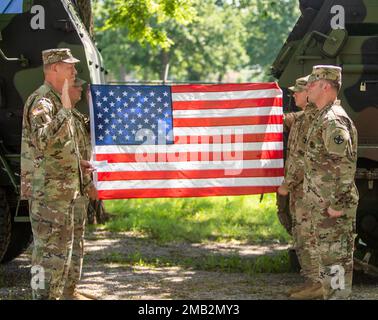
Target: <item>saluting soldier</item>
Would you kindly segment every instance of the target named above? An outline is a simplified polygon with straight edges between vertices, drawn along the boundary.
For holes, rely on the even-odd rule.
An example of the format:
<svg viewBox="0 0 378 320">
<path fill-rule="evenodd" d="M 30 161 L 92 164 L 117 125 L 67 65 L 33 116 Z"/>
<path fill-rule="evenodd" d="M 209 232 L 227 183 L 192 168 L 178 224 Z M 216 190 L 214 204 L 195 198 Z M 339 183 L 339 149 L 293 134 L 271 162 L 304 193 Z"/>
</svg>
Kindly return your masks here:
<svg viewBox="0 0 378 320">
<path fill-rule="evenodd" d="M 73 84 L 77 73 L 75 65 L 79 60 L 73 57 L 69 49 L 50 49 L 42 52 L 45 80 L 44 84 L 29 96 L 24 107 L 21 155 L 21 198 L 29 200 L 29 210 L 34 242 L 32 261 L 32 272 L 40 276 L 38 284 L 32 282 L 33 299 L 61 299 L 71 260 L 73 240 L 73 202 L 83 191 L 83 171 L 81 167 L 79 150 L 75 132 L 72 109 L 69 97 L 69 86 Z"/>
</svg>

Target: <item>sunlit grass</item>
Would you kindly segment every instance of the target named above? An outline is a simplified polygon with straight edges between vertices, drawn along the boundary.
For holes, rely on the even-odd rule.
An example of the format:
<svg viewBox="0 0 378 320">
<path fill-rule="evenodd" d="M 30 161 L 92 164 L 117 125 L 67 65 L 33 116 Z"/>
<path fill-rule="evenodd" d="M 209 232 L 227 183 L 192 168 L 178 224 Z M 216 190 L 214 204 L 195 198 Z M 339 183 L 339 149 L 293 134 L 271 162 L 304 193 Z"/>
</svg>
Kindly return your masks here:
<svg viewBox="0 0 378 320">
<path fill-rule="evenodd" d="M 256 243 L 261 242 L 276 242 L 287 243 L 290 237 L 278 221 L 276 210 L 275 194 L 267 194 L 260 203 L 260 196 L 246 196 L 224 197 L 164 199 L 138 199 L 106 201 L 106 208 L 113 218 L 104 226 L 108 230 L 117 232 L 124 231 L 133 231 L 140 232 L 159 242 L 178 242 L 182 241 L 193 242 L 202 242 L 207 240 L 218 241 L 236 240 Z"/>
</svg>

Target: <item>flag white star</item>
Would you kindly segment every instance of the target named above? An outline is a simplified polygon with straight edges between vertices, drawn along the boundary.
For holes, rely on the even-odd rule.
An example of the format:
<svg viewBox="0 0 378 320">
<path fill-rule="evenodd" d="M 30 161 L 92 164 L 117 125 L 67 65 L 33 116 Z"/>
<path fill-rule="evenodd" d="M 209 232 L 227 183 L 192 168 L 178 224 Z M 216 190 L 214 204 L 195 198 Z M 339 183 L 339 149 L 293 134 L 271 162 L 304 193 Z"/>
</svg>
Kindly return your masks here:
<svg viewBox="0 0 378 320">
<path fill-rule="evenodd" d="M 111 107 L 114 107 L 115 105 L 114 101 L 113 103 L 112 101 L 110 104 Z"/>
<path fill-rule="evenodd" d="M 165 108 L 169 107 L 169 104 L 168 103 L 164 103 L 164 107 L 167 107 Z"/>
<path fill-rule="evenodd" d="M 101 98 L 104 100 L 102 101 L 106 101 L 105 102 L 109 99 L 106 97 Z"/>
<path fill-rule="evenodd" d="M 138 97 L 141 96 L 141 92 L 138 91 L 136 94 Z"/>
<path fill-rule="evenodd" d="M 129 127 L 128 123 L 127 125 L 126 123 L 124 126 L 125 129 L 128 129 Z"/>
<path fill-rule="evenodd" d="M 104 132 L 108 135 L 110 134 L 110 131 L 108 129 Z"/>
<path fill-rule="evenodd" d="M 137 127 L 139 128 L 137 129 L 141 129 L 143 127 L 140 123 Z"/>
<path fill-rule="evenodd" d="M 126 101 L 123 105 L 124 107 L 128 107 L 128 103 Z"/>
<path fill-rule="evenodd" d="M 118 113 L 121 113 L 122 111 L 121 107 L 120 109 L 119 107 L 117 110 Z"/>
<path fill-rule="evenodd" d="M 100 113 L 97 114 L 98 118 L 102 118 L 103 115 Z"/>
<path fill-rule="evenodd" d="M 150 116 L 151 118 L 155 118 L 156 116 L 153 112 Z"/>
<path fill-rule="evenodd" d="M 110 96 L 113 96 L 114 94 L 113 90 L 112 92 L 111 90 L 109 93 Z"/>
<path fill-rule="evenodd" d="M 129 116 L 126 112 L 124 115 L 125 118 L 128 118 Z"/>
<path fill-rule="evenodd" d="M 113 112 L 111 115 L 112 118 L 115 118 L 116 116 Z"/>
<path fill-rule="evenodd" d="M 163 94 L 164 96 L 168 96 L 168 92 L 164 92 Z"/>
<path fill-rule="evenodd" d="M 115 136 L 114 134 L 112 137 L 113 140 L 116 140 L 117 138 L 116 134 Z"/>
<path fill-rule="evenodd" d="M 122 119 L 118 119 L 117 121 L 118 123 L 122 123 Z"/>
<path fill-rule="evenodd" d="M 133 123 L 133 125 L 136 121 L 137 120 L 133 118 L 132 120 L 131 118 L 131 123 Z"/>
<path fill-rule="evenodd" d="M 121 135 L 122 135 L 123 131 L 124 130 L 118 130 L 118 134 Z"/>
<path fill-rule="evenodd" d="M 157 99 L 158 102 L 161 102 L 162 100 L 161 96 L 160 98 L 159 96 Z"/>
<path fill-rule="evenodd" d="M 158 113 L 162 113 L 162 110 L 163 109 L 159 108 L 157 109 Z"/>
<path fill-rule="evenodd" d="M 157 125 L 153 124 L 152 123 L 151 128 L 155 129 L 157 127 L 155 126 Z"/>
<path fill-rule="evenodd" d="M 131 102 L 134 102 L 135 100 L 134 96 L 133 98 L 132 96 L 130 99 Z"/>
<path fill-rule="evenodd" d="M 96 96 L 100 96 L 101 92 L 100 94 L 100 91 L 96 90 L 98 91 L 95 92 Z"/>
<path fill-rule="evenodd" d="M 149 121 L 147 118 L 145 119 L 144 120 L 145 123 L 149 123 Z"/>
<path fill-rule="evenodd" d="M 102 106 L 101 102 L 97 102 L 97 106 L 100 107 Z"/>
<path fill-rule="evenodd" d="M 143 101 L 146 102 L 148 101 L 148 97 L 144 97 Z"/>
<path fill-rule="evenodd" d="M 104 112 L 108 112 L 109 110 L 106 106 L 104 109 Z"/>
<path fill-rule="evenodd" d="M 151 107 L 155 107 L 156 104 L 153 102 L 151 103 L 150 104 Z"/>
<path fill-rule="evenodd" d="M 142 105 L 140 102 L 136 105 L 139 107 L 143 106 Z"/>
<path fill-rule="evenodd" d="M 131 112 L 134 113 L 135 112 L 135 108 L 131 108 Z"/>
<path fill-rule="evenodd" d="M 144 113 L 148 113 L 149 110 L 150 109 L 146 108 L 142 111 L 144 111 Z"/>
<path fill-rule="evenodd" d="M 136 134 L 136 130 L 132 130 L 132 134 L 136 135 L 134 134 Z"/>
<path fill-rule="evenodd" d="M 105 138 L 101 135 L 99 137 L 100 142 L 101 141 Z"/>
<path fill-rule="evenodd" d="M 123 96 L 127 96 L 129 94 L 125 91 L 123 91 L 122 94 Z"/>
<path fill-rule="evenodd" d="M 103 125 L 99 124 L 101 125 L 98 125 L 98 129 L 101 130 L 103 129 Z"/>
<path fill-rule="evenodd" d="M 112 124 L 111 127 L 112 129 L 116 129 L 116 125 Z"/>
<path fill-rule="evenodd" d="M 121 98 L 119 96 L 115 99 L 119 102 L 121 101 Z"/>
<path fill-rule="evenodd" d="M 166 113 L 164 114 L 165 118 L 169 118 L 169 115 L 170 114 Z"/>
<path fill-rule="evenodd" d="M 126 138 L 124 139 L 129 140 L 130 138 L 130 136 L 128 135 L 124 137 Z"/>
<path fill-rule="evenodd" d="M 152 90 L 150 93 L 151 98 L 152 97 L 156 95 L 155 94 Z"/>
<path fill-rule="evenodd" d="M 106 118 L 104 121 L 107 125 L 109 123 L 109 119 Z"/>
<path fill-rule="evenodd" d="M 137 115 L 138 118 L 141 118 L 142 116 L 141 112 L 140 114 L 139 112 Z"/>
</svg>

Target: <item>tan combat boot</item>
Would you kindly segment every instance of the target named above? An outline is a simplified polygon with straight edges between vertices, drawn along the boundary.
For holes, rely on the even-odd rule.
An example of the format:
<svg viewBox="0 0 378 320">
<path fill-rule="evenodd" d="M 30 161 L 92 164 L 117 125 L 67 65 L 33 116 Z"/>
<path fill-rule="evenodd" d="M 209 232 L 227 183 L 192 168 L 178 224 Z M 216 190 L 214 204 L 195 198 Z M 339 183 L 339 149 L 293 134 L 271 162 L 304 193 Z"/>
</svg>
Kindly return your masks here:
<svg viewBox="0 0 378 320">
<path fill-rule="evenodd" d="M 69 288 L 65 290 L 63 296 L 63 300 L 96 300 L 99 299 L 95 296 L 87 293 L 79 292 L 78 291 L 76 288 Z"/>
<path fill-rule="evenodd" d="M 323 289 L 321 283 L 317 282 L 319 283 L 312 284 L 303 289 L 303 290 L 295 292 L 290 295 L 290 298 L 300 300 L 307 300 L 318 299 L 322 298 L 323 300 Z"/>
<path fill-rule="evenodd" d="M 306 282 L 300 285 L 293 287 L 286 291 L 287 295 L 289 296 L 296 292 L 304 290 L 304 289 L 313 284 L 312 282 L 308 281 L 306 281 Z"/>
</svg>

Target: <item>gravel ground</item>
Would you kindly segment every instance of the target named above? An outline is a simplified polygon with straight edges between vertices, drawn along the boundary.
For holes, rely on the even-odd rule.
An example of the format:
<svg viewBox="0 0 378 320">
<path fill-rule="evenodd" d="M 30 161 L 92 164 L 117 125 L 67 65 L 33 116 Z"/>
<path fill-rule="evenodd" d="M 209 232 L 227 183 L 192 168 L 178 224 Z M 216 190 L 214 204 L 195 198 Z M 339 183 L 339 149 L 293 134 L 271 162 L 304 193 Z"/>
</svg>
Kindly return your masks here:
<svg viewBox="0 0 378 320">
<path fill-rule="evenodd" d="M 172 244 L 160 246 L 146 238 L 130 233 L 109 233 L 98 231 L 87 235 L 86 252 L 82 279 L 78 289 L 97 296 L 101 299 L 125 299 L 129 300 L 138 299 L 152 300 L 159 299 L 223 299 L 227 300 L 238 299 L 243 300 L 266 299 L 287 299 L 286 292 L 290 287 L 300 284 L 303 280 L 299 274 L 293 273 L 267 273 L 253 274 L 203 271 L 179 266 L 164 266 L 158 267 L 141 263 L 136 266 L 132 266 L 127 263 L 115 263 L 108 257 L 125 257 L 130 254 L 137 252 L 144 258 L 167 258 L 174 257 L 197 258 L 216 254 L 228 256 L 237 254 L 243 258 L 248 259 L 264 255 L 273 255 L 287 249 L 287 246 L 276 244 L 254 245 L 248 245 L 236 242 L 222 243 L 192 244 Z M 30 261 L 31 247 L 25 253 L 10 263 L 0 266 L 0 299 L 31 299 L 30 283 Z M 378 280 L 360 276 L 355 282 L 352 299 L 365 299 L 374 300 L 378 299 Z"/>
</svg>

